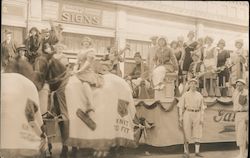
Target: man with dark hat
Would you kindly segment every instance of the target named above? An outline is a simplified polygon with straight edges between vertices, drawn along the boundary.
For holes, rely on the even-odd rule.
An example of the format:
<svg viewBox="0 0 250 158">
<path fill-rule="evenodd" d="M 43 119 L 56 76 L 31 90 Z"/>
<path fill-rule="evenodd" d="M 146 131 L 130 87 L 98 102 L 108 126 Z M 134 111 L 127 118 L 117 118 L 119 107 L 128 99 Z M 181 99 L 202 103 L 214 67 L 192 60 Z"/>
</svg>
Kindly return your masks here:
<svg viewBox="0 0 250 158">
<path fill-rule="evenodd" d="M 7 30 L 5 30 L 5 38 L 6 38 L 1 45 L 1 58 L 2 66 L 5 67 L 6 67 L 7 64 L 8 66 L 9 61 L 13 60 L 17 55 L 16 51 L 17 45 L 16 47 L 16 42 L 14 41 L 12 36 L 12 32 L 11 32 Z"/>
<path fill-rule="evenodd" d="M 248 112 L 249 110 L 248 91 L 246 88 L 247 85 L 246 84 L 245 80 L 241 79 L 238 79 L 236 82 L 236 88 L 234 92 L 232 97 L 235 114 L 235 122 L 236 138 L 237 146 L 239 146 L 240 150 L 240 152 L 237 158 L 245 158 L 247 157 L 246 146 L 248 138 Z"/>
<path fill-rule="evenodd" d="M 23 44 L 19 46 L 16 51 L 17 51 L 17 53 L 20 58 L 21 59 L 27 61 L 28 61 L 28 50 L 25 45 L 24 46 Z"/>
<path fill-rule="evenodd" d="M 190 90 L 184 93 L 178 105 L 179 109 L 179 121 L 180 125 L 183 130 L 184 138 L 184 156 L 185 158 L 189 158 L 189 143 L 194 140 L 195 146 L 195 156 L 198 157 L 203 157 L 200 154 L 199 147 L 200 149 L 200 143 L 202 135 L 202 129 L 204 117 L 204 110 L 206 109 L 206 105 L 204 103 L 203 97 L 196 89 L 198 85 L 198 81 L 195 79 L 190 79 L 188 82 L 190 89 Z"/>
<path fill-rule="evenodd" d="M 145 84 L 146 88 L 149 88 L 150 87 L 150 83 L 146 80 L 148 77 L 148 70 L 147 66 L 143 63 L 142 56 L 141 58 L 140 52 L 136 52 L 134 56 L 135 64 L 136 64 L 133 70 L 129 75 L 128 77 L 127 75 L 127 79 L 132 81 L 133 84 L 138 87 L 139 86 L 143 83 Z"/>
</svg>

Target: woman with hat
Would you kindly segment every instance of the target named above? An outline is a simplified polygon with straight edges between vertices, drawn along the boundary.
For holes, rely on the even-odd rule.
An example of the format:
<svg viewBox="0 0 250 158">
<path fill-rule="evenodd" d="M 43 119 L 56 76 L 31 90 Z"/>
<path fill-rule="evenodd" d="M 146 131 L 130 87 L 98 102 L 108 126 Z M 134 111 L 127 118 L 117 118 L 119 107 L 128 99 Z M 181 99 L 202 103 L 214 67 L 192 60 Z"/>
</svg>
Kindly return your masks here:
<svg viewBox="0 0 250 158">
<path fill-rule="evenodd" d="M 180 101 L 177 106 L 179 107 L 179 123 L 183 130 L 184 140 L 184 156 L 185 158 L 189 158 L 189 143 L 194 140 L 195 146 L 195 156 L 198 157 L 202 157 L 202 155 L 200 155 L 200 144 L 202 136 L 202 131 L 204 116 L 204 112 L 206 108 L 206 106 L 204 103 L 203 97 L 197 90 L 198 82 L 199 81 L 193 78 L 188 81 L 188 84 L 190 88 L 190 90 L 184 93 L 180 100 Z"/>
<path fill-rule="evenodd" d="M 25 41 L 25 43 L 24 41 L 26 47 L 29 54 L 28 58 L 30 63 L 33 64 L 35 60 L 35 59 L 38 55 L 38 49 L 40 48 L 41 42 L 41 36 L 39 31 L 36 27 L 32 27 L 29 32 L 29 36 Z"/>
<path fill-rule="evenodd" d="M 195 33 L 193 31 L 189 31 L 188 35 L 187 33 L 188 42 L 187 40 L 184 44 L 185 54 L 183 56 L 182 61 L 183 59 L 183 63 L 182 67 L 183 73 L 185 73 L 186 74 L 190 65 L 192 62 L 191 54 L 190 52 L 194 50 L 196 46 L 197 43 L 194 41 Z"/>
<path fill-rule="evenodd" d="M 230 78 L 232 79 L 232 83 L 235 83 L 236 80 L 240 78 L 245 78 L 246 72 L 245 66 L 244 66 L 247 62 L 248 51 L 243 49 L 243 40 L 241 39 L 237 40 L 236 39 L 235 44 L 236 49 L 231 55 L 230 60 L 233 66 L 232 66 L 231 70 L 231 74 Z"/>
<path fill-rule="evenodd" d="M 229 78 L 229 68 L 225 67 L 226 65 L 226 63 L 230 57 L 229 51 L 225 50 L 224 51 L 225 43 L 224 39 L 220 39 L 215 50 L 217 51 L 217 68 L 224 67 L 218 74 L 218 85 L 216 86 L 225 87 L 227 84 L 228 86 Z M 224 87 L 222 90 L 221 88 L 221 92 L 222 96 L 226 96 L 227 95 L 226 90 Z"/>
<path fill-rule="evenodd" d="M 178 71 L 178 63 L 172 49 L 167 46 L 167 41 L 164 37 L 160 37 L 158 40 L 158 48 L 156 51 L 156 53 L 153 61 L 156 66 L 153 70 L 152 75 L 152 79 L 154 87 L 154 88 L 159 90 L 163 89 L 165 84 L 163 83 L 165 76 L 167 72 L 174 72 Z"/>
<path fill-rule="evenodd" d="M 82 48 L 80 52 L 78 54 L 77 62 L 74 68 L 74 72 L 77 77 L 82 81 L 84 88 L 84 93 L 86 97 L 88 100 L 88 104 L 86 112 L 94 111 L 93 98 L 93 94 L 91 86 L 92 87 L 101 87 L 103 83 L 103 79 L 102 76 L 96 73 L 94 68 L 94 64 L 96 59 L 95 54 L 96 54 L 96 50 L 93 48 L 92 39 L 88 37 L 84 37 L 81 43 Z"/>
<path fill-rule="evenodd" d="M 232 98 L 234 110 L 236 114 L 235 115 L 235 122 L 236 138 L 236 142 L 240 149 L 240 152 L 237 158 L 246 158 L 247 156 L 246 148 L 248 137 L 248 116 L 249 106 L 248 95 L 248 91 L 246 88 L 247 85 L 246 84 L 245 80 L 241 79 L 239 79 L 235 82 L 236 84 L 236 88 L 233 94 Z"/>
<path fill-rule="evenodd" d="M 211 73 L 208 73 L 204 76 L 206 81 L 206 90 L 208 91 L 208 95 L 211 96 L 215 96 L 215 92 L 216 84 L 217 74 L 215 73 L 213 73 L 217 68 L 217 52 L 215 51 L 215 47 L 213 47 L 213 38 L 209 36 L 206 36 L 204 40 L 205 44 L 204 46 L 203 61 L 205 67 L 207 71 L 210 71 Z"/>
</svg>

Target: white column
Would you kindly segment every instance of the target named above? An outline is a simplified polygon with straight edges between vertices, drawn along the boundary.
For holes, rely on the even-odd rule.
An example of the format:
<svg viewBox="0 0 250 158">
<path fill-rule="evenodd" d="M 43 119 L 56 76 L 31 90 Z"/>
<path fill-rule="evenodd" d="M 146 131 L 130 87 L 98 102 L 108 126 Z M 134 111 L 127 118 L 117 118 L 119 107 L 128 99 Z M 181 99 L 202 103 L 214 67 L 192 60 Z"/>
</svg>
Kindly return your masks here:
<svg viewBox="0 0 250 158">
<path fill-rule="evenodd" d="M 125 47 L 126 43 L 126 35 L 127 19 L 127 15 L 126 11 L 122 10 L 123 9 L 118 9 L 117 13 L 116 22 L 116 41 L 118 45 L 119 50 L 120 49 L 123 49 Z M 124 75 L 124 62 L 122 62 L 121 64 L 120 62 L 120 66 L 122 73 L 122 78 Z"/>
<path fill-rule="evenodd" d="M 197 22 L 196 25 L 196 37 L 197 39 L 201 37 L 204 37 L 204 26 L 202 22 Z"/>
</svg>

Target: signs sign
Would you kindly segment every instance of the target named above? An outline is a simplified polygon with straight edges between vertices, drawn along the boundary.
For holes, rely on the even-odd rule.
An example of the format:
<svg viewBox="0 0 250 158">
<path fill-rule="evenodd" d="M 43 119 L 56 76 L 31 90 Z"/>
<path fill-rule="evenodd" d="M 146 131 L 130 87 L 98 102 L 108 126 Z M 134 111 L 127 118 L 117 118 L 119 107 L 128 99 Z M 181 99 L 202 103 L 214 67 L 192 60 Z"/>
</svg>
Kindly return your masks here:
<svg viewBox="0 0 250 158">
<path fill-rule="evenodd" d="M 101 25 L 102 15 L 102 11 L 97 9 L 89 8 L 75 5 L 71 4 L 65 4 L 67 3 L 63 4 L 62 5 L 61 13 L 60 17 L 60 21 L 68 23 L 70 23 L 82 25 L 86 25 L 99 26 Z"/>
<path fill-rule="evenodd" d="M 80 25 L 91 26 L 100 27 L 115 28 L 116 20 L 116 13 L 114 8 L 106 8 L 104 9 L 98 5 L 92 4 L 85 2 L 81 3 L 81 2 L 66 1 L 60 0 L 62 1 L 56 0 L 43 0 L 43 10 L 42 14 L 44 20 L 51 20 L 60 22 L 64 23 Z"/>
</svg>

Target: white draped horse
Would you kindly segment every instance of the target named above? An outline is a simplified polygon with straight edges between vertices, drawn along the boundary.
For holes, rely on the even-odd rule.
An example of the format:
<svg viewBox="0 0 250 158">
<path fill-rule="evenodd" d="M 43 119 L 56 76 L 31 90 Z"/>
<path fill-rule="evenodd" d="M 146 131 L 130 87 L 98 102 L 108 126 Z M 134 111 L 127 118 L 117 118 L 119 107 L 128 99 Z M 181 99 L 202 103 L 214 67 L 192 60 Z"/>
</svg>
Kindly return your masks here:
<svg viewBox="0 0 250 158">
<path fill-rule="evenodd" d="M 38 157 L 41 143 L 41 137 L 42 132 L 41 128 L 43 124 L 43 122 L 40 111 L 38 93 L 37 89 L 33 83 L 27 78 L 20 74 L 16 73 L 2 73 L 1 76 L 1 134 L 0 143 L 1 153 L 0 157 L 13 158 L 24 156 Z"/>
<path fill-rule="evenodd" d="M 131 91 L 129 86 L 126 81 L 116 75 L 110 74 L 103 75 L 104 81 L 103 87 L 97 89 L 93 88 L 94 102 L 95 112 L 90 115 L 90 116 L 96 124 L 96 129 L 92 130 L 78 117 L 76 113 L 79 109 L 85 112 L 87 101 L 85 97 L 82 82 L 75 76 L 70 76 L 63 64 L 49 54 L 38 58 L 35 63 L 35 70 L 43 74 L 43 78 L 49 85 L 51 93 L 52 103 L 51 108 L 56 115 L 63 115 L 64 121 L 59 124 L 62 137 L 63 149 L 60 157 L 67 157 L 68 150 L 66 146 L 70 146 L 82 148 L 92 148 L 98 151 L 97 155 L 106 156 L 107 152 L 102 151 L 107 151 L 112 147 L 116 146 L 135 147 L 133 125 L 133 119 L 135 115 L 135 108 Z"/>
</svg>

